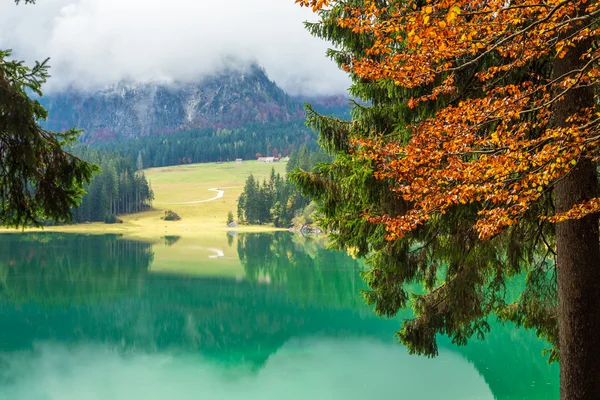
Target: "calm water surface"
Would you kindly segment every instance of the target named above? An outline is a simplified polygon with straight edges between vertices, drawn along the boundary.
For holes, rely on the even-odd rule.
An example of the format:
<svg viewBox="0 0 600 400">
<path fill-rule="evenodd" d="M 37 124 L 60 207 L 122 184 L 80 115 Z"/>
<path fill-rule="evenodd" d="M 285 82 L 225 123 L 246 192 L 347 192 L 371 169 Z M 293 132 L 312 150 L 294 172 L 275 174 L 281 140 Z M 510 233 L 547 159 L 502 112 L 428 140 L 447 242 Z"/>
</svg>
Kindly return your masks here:
<svg viewBox="0 0 600 400">
<path fill-rule="evenodd" d="M 478 399 L 558 399 L 558 366 L 548 365 L 541 353 L 544 345 L 530 332 L 496 324 L 485 342 L 474 341 L 459 349 L 441 337 L 440 354 L 435 360 L 410 355 L 392 339 L 402 317 L 380 320 L 363 304 L 359 289 L 364 288 L 358 272 L 362 265 L 343 254 L 326 250 L 316 241 L 287 234 L 217 235 L 201 240 L 167 236 L 153 243 L 127 240 L 118 237 L 53 234 L 0 235 L 0 399 L 28 400 L 233 399 Z"/>
</svg>

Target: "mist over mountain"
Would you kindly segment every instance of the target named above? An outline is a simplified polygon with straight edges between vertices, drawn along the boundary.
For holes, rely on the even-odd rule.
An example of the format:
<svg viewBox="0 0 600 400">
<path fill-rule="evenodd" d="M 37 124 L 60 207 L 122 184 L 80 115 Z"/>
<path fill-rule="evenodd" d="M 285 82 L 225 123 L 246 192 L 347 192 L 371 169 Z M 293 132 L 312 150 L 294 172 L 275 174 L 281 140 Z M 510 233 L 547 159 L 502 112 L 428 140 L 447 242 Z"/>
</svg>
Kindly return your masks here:
<svg viewBox="0 0 600 400">
<path fill-rule="evenodd" d="M 53 93 L 42 98 L 41 102 L 49 111 L 49 119 L 42 124 L 49 130 L 59 131 L 75 127 L 85 130 L 80 139 L 85 142 L 103 141 L 121 138 L 131 138 L 185 131 L 201 128 L 231 128 L 260 123 L 277 123 L 304 119 L 304 102 L 310 102 L 321 113 L 349 117 L 348 99 L 342 96 L 291 97 L 269 78 L 262 68 L 255 64 L 246 70 L 227 70 L 196 82 L 150 83 L 121 82 L 97 91 L 72 90 Z"/>
<path fill-rule="evenodd" d="M 40 100 L 49 112 L 49 119 L 43 123 L 46 128 L 57 131 L 75 127 L 85 130 L 81 141 L 109 140 L 119 138 L 129 138 L 182 131 L 198 128 L 231 128 L 251 124 L 289 121 L 303 118 L 303 102 L 290 97 L 274 82 L 269 79 L 263 69 L 255 64 L 244 71 L 230 70 L 190 83 L 140 83 L 122 82 L 95 92 L 77 90 L 58 92 L 44 97 Z"/>
</svg>

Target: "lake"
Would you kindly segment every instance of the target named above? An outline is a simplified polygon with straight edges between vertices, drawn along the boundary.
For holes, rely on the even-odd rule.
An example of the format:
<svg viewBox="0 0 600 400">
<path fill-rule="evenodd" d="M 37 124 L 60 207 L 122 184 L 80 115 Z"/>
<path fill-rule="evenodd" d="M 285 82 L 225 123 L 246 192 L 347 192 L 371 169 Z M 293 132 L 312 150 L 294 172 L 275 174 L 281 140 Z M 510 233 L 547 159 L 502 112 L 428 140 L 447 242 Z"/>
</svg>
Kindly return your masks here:
<svg viewBox="0 0 600 400">
<path fill-rule="evenodd" d="M 326 250 L 321 241 L 290 234 L 239 234 L 218 232 L 200 240 L 168 236 L 152 242 L 130 240 L 113 235 L 97 236 L 49 233 L 0 235 L 0 399 L 22 400 L 239 399 L 461 399 L 559 399 L 558 364 L 549 365 L 542 353 L 545 346 L 532 332 L 492 322 L 492 331 L 484 342 L 473 340 L 465 347 L 456 347 L 446 338 L 440 338 L 440 355 L 434 359 L 409 355 L 393 338 L 407 312 L 392 319 L 378 318 L 362 300 L 361 262 L 342 253 Z"/>
</svg>

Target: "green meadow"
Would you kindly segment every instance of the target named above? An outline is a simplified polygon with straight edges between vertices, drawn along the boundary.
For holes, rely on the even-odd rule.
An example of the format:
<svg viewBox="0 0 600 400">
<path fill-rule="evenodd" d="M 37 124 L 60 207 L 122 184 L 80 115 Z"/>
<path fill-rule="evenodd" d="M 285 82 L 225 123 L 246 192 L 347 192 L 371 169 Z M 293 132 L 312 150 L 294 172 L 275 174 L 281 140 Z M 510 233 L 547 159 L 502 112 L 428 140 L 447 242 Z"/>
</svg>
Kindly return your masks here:
<svg viewBox="0 0 600 400">
<path fill-rule="evenodd" d="M 194 164 L 148 169 L 145 173 L 150 182 L 155 195 L 154 210 L 135 214 L 124 215 L 122 224 L 106 224 L 102 223 L 78 224 L 44 228 L 45 231 L 99 233 L 118 233 L 133 237 L 155 239 L 165 236 L 200 237 L 210 237 L 216 235 L 224 237 L 223 233 L 227 230 L 226 223 L 227 213 L 231 211 L 236 214 L 238 198 L 242 192 L 245 180 L 251 174 L 261 181 L 269 176 L 273 167 L 276 173 L 285 174 L 285 162 L 269 163 L 259 163 L 255 161 L 238 162 Z M 165 221 L 161 219 L 166 209 L 174 211 L 183 218 L 178 221 Z M 269 226 L 256 226 L 246 227 L 242 226 L 238 230 L 247 231 L 257 231 L 276 230 Z M 217 198 L 219 191 L 223 191 L 222 197 Z"/>
</svg>

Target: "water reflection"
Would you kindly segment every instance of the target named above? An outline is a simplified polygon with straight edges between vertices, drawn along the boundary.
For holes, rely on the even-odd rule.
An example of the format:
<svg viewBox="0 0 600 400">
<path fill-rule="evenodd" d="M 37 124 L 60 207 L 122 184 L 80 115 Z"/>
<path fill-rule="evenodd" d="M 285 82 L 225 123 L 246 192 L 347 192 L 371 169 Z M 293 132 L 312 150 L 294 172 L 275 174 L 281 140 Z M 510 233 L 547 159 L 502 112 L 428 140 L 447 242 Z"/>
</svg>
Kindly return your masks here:
<svg viewBox="0 0 600 400">
<path fill-rule="evenodd" d="M 474 342 L 461 349 L 442 340 L 440 358 L 432 360 L 410 356 L 391 339 L 400 321 L 377 318 L 363 302 L 358 289 L 364 286 L 359 276 L 360 263 L 342 254 L 327 250 L 317 241 L 287 234 L 223 235 L 219 240 L 189 241 L 184 238 L 163 238 L 154 244 L 108 236 L 40 234 L 32 235 L 0 235 L 0 374 L 0 399 L 113 399 L 216 398 L 370 398 L 402 395 L 419 399 L 547 399 L 558 398 L 557 366 L 548 366 L 540 355 L 543 345 L 529 332 L 497 325 L 486 342 Z M 184 262 L 186 274 L 174 271 Z"/>
<path fill-rule="evenodd" d="M 325 248 L 322 241 L 298 235 L 282 234 L 264 235 L 242 235 L 238 242 L 238 255 L 245 268 L 246 277 L 251 280 L 269 282 L 278 287 L 284 288 L 288 297 L 302 304 L 320 307 L 367 311 L 372 318 L 371 310 L 365 305 L 359 290 L 367 288 L 358 272 L 363 269 L 362 263 L 349 257 L 343 253 L 331 251 Z"/>
<path fill-rule="evenodd" d="M 285 344 L 260 371 L 253 373 L 239 367 L 224 369 L 207 360 L 191 354 L 180 355 L 149 353 L 122 356 L 98 346 L 87 345 L 69 348 L 62 345 L 46 344 L 38 347 L 33 354 L 16 355 L 10 370 L 13 378 L 0 388 L 0 395 L 14 400 L 33 399 L 46 399 L 127 400 L 140 398 L 147 400 L 182 399 L 318 399 L 380 399 L 401 397 L 411 399 L 443 399 L 456 400 L 473 399 L 490 400 L 494 398 L 487 385 L 471 364 L 454 354 L 443 352 L 435 364 L 423 359 L 411 359 L 398 347 L 392 347 L 363 339 L 342 339 L 312 338 L 300 341 L 294 340 Z"/>
<path fill-rule="evenodd" d="M 143 242 L 127 240 L 119 240 L 117 236 L 94 237 L 79 235 L 43 234 L 0 235 L 0 295 L 2 300 L 18 304 L 24 303 L 51 304 L 94 303 L 130 290 L 132 286 L 146 275 L 153 256 L 151 244 Z"/>
</svg>

